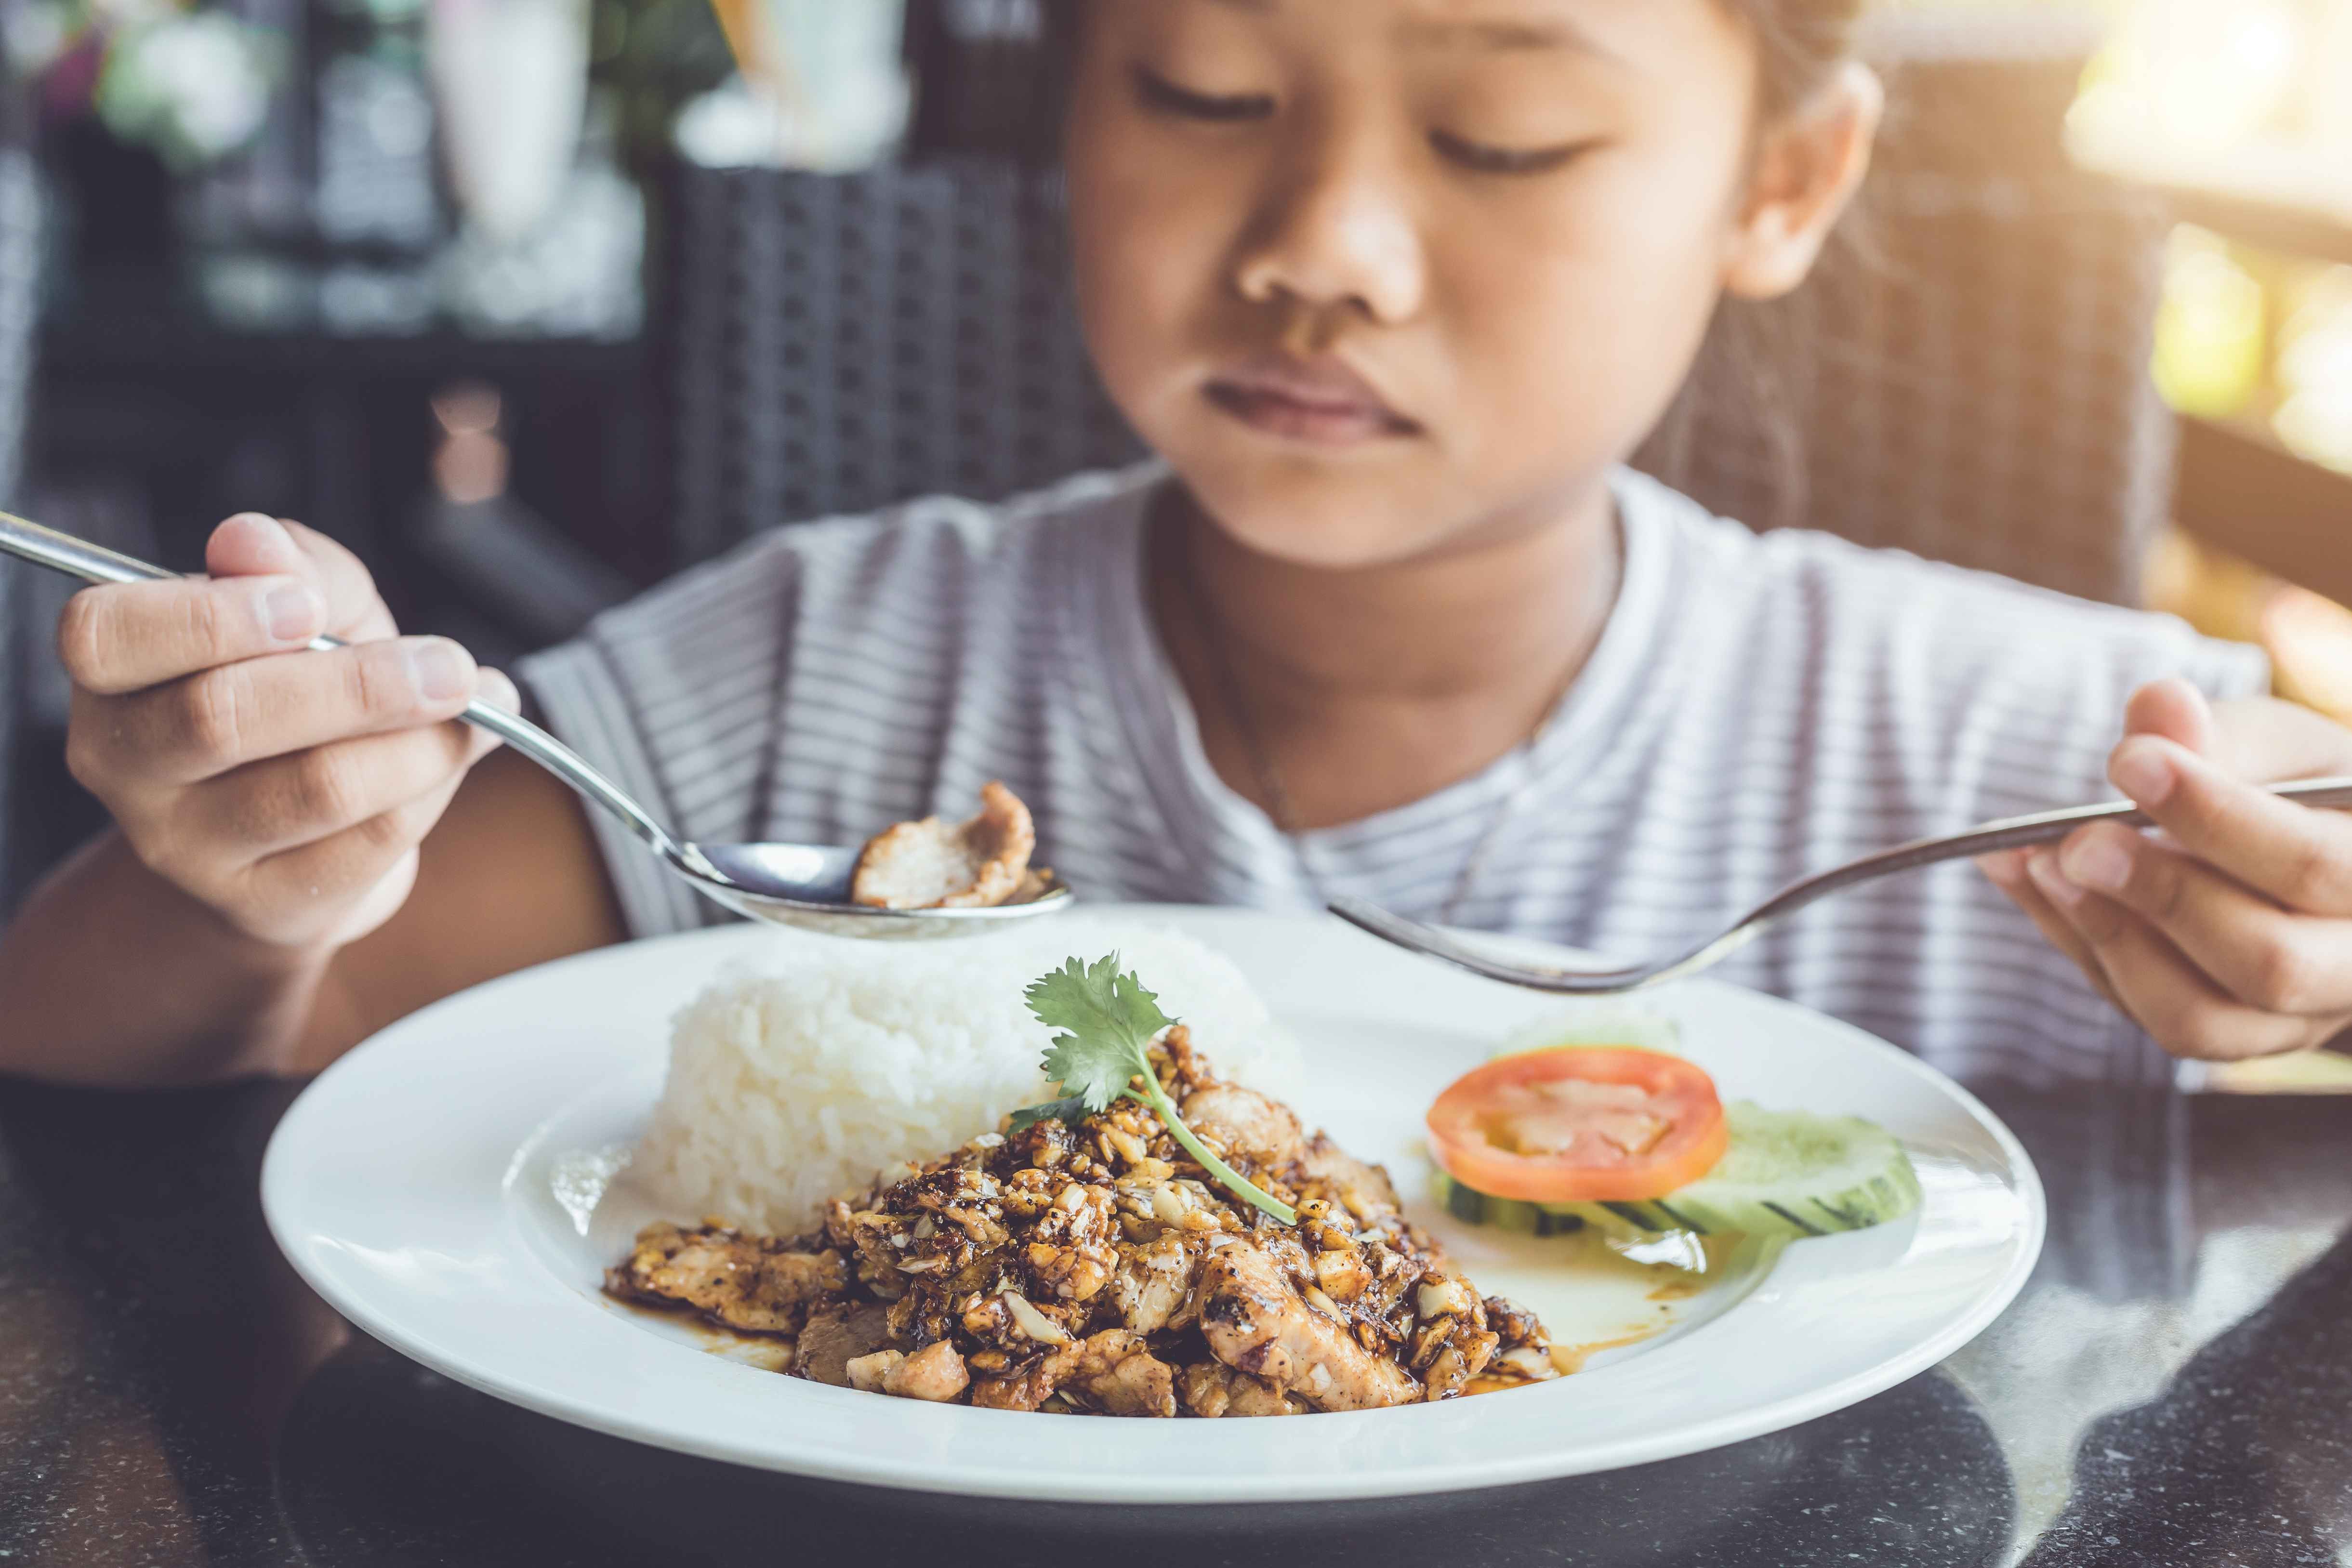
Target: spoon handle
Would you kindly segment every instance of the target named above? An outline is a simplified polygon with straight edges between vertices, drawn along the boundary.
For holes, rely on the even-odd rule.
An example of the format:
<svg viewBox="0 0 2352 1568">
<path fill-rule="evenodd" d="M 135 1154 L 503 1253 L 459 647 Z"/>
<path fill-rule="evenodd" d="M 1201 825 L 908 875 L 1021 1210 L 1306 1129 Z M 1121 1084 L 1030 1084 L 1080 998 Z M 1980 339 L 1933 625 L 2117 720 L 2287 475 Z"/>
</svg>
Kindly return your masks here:
<svg viewBox="0 0 2352 1568">
<path fill-rule="evenodd" d="M 677 841 L 627 794 L 587 761 L 544 729 L 518 716 L 476 699 L 458 716 L 466 722 L 490 732 L 616 818 L 656 852 L 676 862 L 685 859 Z M 0 512 L 0 551 L 97 585 L 175 580 L 179 574 L 5 512 Z M 314 651 L 332 651 L 348 645 L 339 639 L 321 635 L 308 645 Z"/>
</svg>

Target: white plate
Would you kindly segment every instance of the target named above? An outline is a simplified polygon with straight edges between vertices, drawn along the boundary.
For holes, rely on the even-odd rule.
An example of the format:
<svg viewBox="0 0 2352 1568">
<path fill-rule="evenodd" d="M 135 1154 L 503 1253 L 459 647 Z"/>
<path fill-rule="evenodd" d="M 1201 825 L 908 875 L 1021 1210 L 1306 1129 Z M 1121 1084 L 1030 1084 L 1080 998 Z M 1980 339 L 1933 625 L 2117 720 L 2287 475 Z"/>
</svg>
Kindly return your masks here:
<svg viewBox="0 0 2352 1568">
<path fill-rule="evenodd" d="M 1516 1295 L 1545 1316 L 1560 1342 L 1649 1334 L 1556 1383 L 1433 1406 L 1267 1421 L 1079 1419 L 930 1406 L 787 1379 L 709 1352 L 717 1336 L 604 1299 L 597 1281 L 647 1211 L 608 1175 L 659 1092 L 668 1016 L 734 954 L 812 939 L 736 927 L 583 955 L 448 998 L 385 1031 L 333 1066 L 292 1106 L 268 1148 L 261 1195 L 276 1239 L 313 1289 L 364 1331 L 450 1377 L 539 1412 L 664 1448 L 799 1474 L 933 1491 L 1074 1500 L 1196 1502 L 1349 1498 L 1441 1491 L 1591 1472 L 1694 1452 L 1788 1427 L 1852 1404 L 1931 1366 L 1988 1326 L 2024 1282 L 2044 1237 L 2044 1198 L 2025 1151 L 1979 1103 L 1916 1061 L 1858 1030 L 1772 998 L 1700 981 L 1657 994 L 1727 1097 L 1868 1116 L 1904 1139 L 1927 1193 L 1916 1220 L 1749 1258 L 1693 1298 L 1662 1304 L 1611 1260 L 1563 1266 L 1559 1242 L 1504 1245 L 1412 1203 L 1486 1290 Z M 1437 1092 L 1545 1007 L 1541 999 L 1400 954 L 1334 921 L 1167 908 L 1127 913 L 1187 931 L 1232 956 L 1301 1039 L 1313 1087 L 1298 1108 L 1355 1153 L 1388 1164 L 1409 1199 L 1423 1189 L 1420 1115 Z"/>
</svg>

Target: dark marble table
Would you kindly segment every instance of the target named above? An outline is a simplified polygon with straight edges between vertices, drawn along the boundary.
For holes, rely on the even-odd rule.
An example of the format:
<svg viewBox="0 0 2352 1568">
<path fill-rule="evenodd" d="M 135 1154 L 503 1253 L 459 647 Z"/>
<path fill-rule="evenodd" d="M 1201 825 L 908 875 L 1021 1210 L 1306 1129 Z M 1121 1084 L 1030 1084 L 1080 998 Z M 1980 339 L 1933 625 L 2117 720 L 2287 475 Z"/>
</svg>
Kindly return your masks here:
<svg viewBox="0 0 2352 1568">
<path fill-rule="evenodd" d="M 2053 1200 L 2051 1246 L 2024 1296 L 1981 1340 L 1941 1367 L 1843 1414 L 1715 1453 L 1609 1475 L 1438 1499 L 1208 1513 L 956 1501 L 796 1481 L 648 1450 L 507 1407 L 423 1370 L 353 1332 L 298 1282 L 266 1237 L 256 1196 L 259 1151 L 292 1091 L 278 1086 L 121 1097 L 0 1084 L 0 1566 L 743 1563 L 1236 1564 L 1847 1564 L 2137 1568 L 2352 1563 L 2352 1100 L 2177 1099 L 1986 1091 L 2039 1161 Z"/>
</svg>

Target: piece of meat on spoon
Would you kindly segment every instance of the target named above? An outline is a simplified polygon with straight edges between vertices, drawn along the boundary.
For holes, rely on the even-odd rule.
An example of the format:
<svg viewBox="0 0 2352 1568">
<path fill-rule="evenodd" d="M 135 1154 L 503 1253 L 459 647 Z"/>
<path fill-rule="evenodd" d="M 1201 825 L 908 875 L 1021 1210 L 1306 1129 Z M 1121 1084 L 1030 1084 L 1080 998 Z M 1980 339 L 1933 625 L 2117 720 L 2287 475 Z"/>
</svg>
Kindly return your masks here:
<svg viewBox="0 0 2352 1568">
<path fill-rule="evenodd" d="M 1050 883 L 1048 875 L 1029 866 L 1035 846 L 1034 822 L 1025 804 L 1000 781 L 983 786 L 980 813 L 958 824 L 935 817 L 897 824 L 866 844 L 852 875 L 851 898 L 858 905 L 896 910 L 985 908 L 1038 897 Z"/>
</svg>

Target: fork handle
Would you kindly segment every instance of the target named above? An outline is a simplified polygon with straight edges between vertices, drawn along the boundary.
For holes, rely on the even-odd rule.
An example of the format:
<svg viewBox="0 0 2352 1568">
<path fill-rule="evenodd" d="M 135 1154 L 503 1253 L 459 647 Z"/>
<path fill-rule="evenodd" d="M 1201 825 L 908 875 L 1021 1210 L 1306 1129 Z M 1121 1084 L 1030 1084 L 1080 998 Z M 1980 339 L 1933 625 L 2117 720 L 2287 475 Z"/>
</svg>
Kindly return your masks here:
<svg viewBox="0 0 2352 1568">
<path fill-rule="evenodd" d="M 2090 822 L 2109 821 L 2137 830 L 2156 826 L 2145 811 L 2125 800 L 1994 821 L 1958 834 L 1916 841 L 1872 854 L 1802 879 L 1781 890 L 1748 914 L 1732 931 L 1675 967 L 1673 974 L 1695 972 L 1740 946 L 1772 924 L 1827 896 L 1867 882 L 1934 864 L 2056 841 Z M 2265 787 L 2275 796 L 2315 809 L 2352 809 L 2352 776 L 2282 782 Z"/>
<path fill-rule="evenodd" d="M 530 721 L 477 699 L 457 716 L 496 736 L 618 819 L 657 853 L 678 862 L 684 853 L 677 840 L 625 791 L 570 747 Z M 179 580 L 183 575 L 5 512 L 0 512 L 0 551 L 70 576 L 100 585 Z M 322 635 L 308 643 L 310 651 L 328 652 L 349 646 L 342 640 Z"/>
<path fill-rule="evenodd" d="M 1882 877 L 1934 864 L 2054 841 L 2094 821 L 2113 821 L 2128 828 L 2144 829 L 2157 824 L 2130 801 L 2114 801 L 1994 821 L 1959 834 L 1917 841 L 1891 848 L 1798 881 L 1776 894 L 1742 920 L 1733 935 L 1746 936 L 1836 892 Z M 2282 782 L 2265 787 L 2275 796 L 2315 809 L 2352 809 L 2352 776 Z"/>
</svg>

